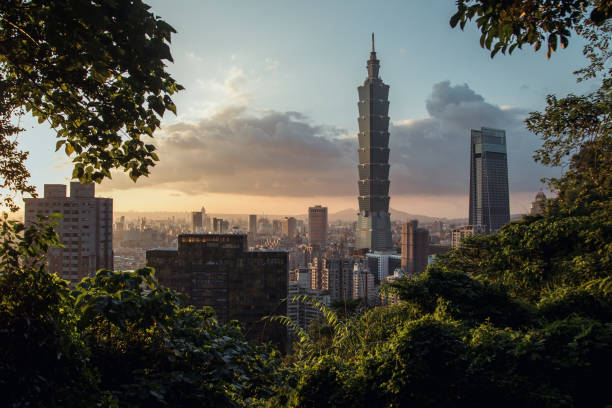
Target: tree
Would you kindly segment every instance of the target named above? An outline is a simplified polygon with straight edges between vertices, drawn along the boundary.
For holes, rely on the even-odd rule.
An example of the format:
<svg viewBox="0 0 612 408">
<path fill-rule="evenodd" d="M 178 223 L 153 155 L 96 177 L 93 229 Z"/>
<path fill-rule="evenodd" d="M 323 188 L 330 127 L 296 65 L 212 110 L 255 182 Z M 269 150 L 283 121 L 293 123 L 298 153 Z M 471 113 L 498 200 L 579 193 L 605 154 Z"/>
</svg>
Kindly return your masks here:
<svg viewBox="0 0 612 408">
<path fill-rule="evenodd" d="M 500 51 L 504 53 L 510 53 L 526 44 L 533 45 L 536 51 L 546 44 L 548 58 L 555 51 L 559 45 L 563 48 L 568 46 L 572 30 L 580 31 L 584 29 L 584 24 L 602 25 L 606 20 L 612 18 L 612 4 L 606 0 L 561 0 L 557 1 L 539 0 L 457 0 L 457 12 L 450 18 L 450 26 L 455 27 L 458 23 L 462 30 L 468 21 L 475 19 L 477 26 L 481 32 L 480 43 L 481 47 L 491 50 L 491 58 Z"/>
<path fill-rule="evenodd" d="M 35 224 L 26 230 L 22 224 L 6 220 L 6 213 L 0 227 L 1 246 L 0 251 L 0 391 L 3 396 L 3 404 L 12 407 L 42 406 L 53 407 L 73 407 L 96 404 L 96 377 L 87 363 L 89 352 L 77 330 L 76 319 L 72 306 L 72 300 L 67 283 L 54 275 L 46 272 L 45 261 L 39 257 L 50 245 L 58 245 L 58 238 L 51 225 Z"/>
<path fill-rule="evenodd" d="M 20 129 L 12 123 L 27 111 L 41 122 L 47 122 L 55 131 L 58 139 L 56 150 L 62 148 L 74 163 L 73 177 L 83 182 L 100 181 L 115 168 L 128 172 L 133 181 L 148 174 L 158 159 L 154 145 L 142 140 L 160 127 L 160 119 L 167 110 L 177 113 L 170 96 L 183 88 L 165 71 L 165 61 L 172 61 L 169 45 L 174 28 L 149 11 L 149 7 L 140 0 L 115 1 L 111 0 L 7 0 L 0 3 L 0 140 L 0 175 L 4 180 L 4 187 L 20 193 L 33 193 L 33 188 L 26 183 L 28 174 L 23 164 L 28 153 L 20 152 L 13 138 Z"/>
<path fill-rule="evenodd" d="M 133 272 L 98 271 L 95 277 L 84 279 L 74 291 L 78 328 L 91 352 L 91 363 L 100 375 L 99 388 L 104 397 L 117 402 L 119 406 L 134 407 L 148 406 L 159 407 L 168 405 L 209 407 L 224 406 L 243 406 L 257 399 L 269 396 L 271 387 L 277 379 L 274 375 L 275 356 L 247 343 L 237 325 L 219 325 L 211 308 L 198 310 L 192 307 L 184 307 L 182 298 L 178 293 L 158 285 L 151 268 L 144 268 Z"/>
</svg>

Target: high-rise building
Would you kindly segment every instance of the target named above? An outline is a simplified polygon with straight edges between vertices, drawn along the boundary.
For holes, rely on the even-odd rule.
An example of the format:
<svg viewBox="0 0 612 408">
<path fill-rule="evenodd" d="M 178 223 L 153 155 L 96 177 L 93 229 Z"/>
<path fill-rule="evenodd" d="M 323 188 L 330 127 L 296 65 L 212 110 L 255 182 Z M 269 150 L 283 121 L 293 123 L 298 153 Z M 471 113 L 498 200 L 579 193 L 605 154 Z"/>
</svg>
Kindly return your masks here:
<svg viewBox="0 0 612 408">
<path fill-rule="evenodd" d="M 256 244 L 257 234 L 257 215 L 253 214 L 251 214 L 250 216 L 249 214 L 248 225 L 248 246 L 253 248 Z"/>
<path fill-rule="evenodd" d="M 418 220 L 413 220 L 403 224 L 401 239 L 401 265 L 404 272 L 412 275 L 424 272 L 428 264 L 429 244 L 429 231 L 424 228 L 418 228 Z"/>
<path fill-rule="evenodd" d="M 249 214 L 248 232 L 250 233 L 257 234 L 257 215 L 253 214 L 251 214 L 250 216 Z"/>
<path fill-rule="evenodd" d="M 473 226 L 482 226 L 487 233 L 498 231 L 502 226 L 510 221 L 507 156 L 505 131 L 501 130 L 482 127 L 481 130 L 471 130 L 470 159 L 470 186 L 469 209 L 469 224 Z"/>
<path fill-rule="evenodd" d="M 179 291 L 188 296 L 188 302 L 198 307 L 211 306 L 216 312 L 219 321 L 225 322 L 236 319 L 244 325 L 247 337 L 256 340 L 271 340 L 283 345 L 286 329 L 261 320 L 263 316 L 282 315 L 286 314 L 286 303 L 281 301 L 287 297 L 288 273 L 286 251 L 248 251 L 246 245 L 246 236 L 242 234 L 187 234 L 178 236 L 178 249 L 158 249 L 146 251 L 147 266 L 154 267 L 160 284 Z"/>
<path fill-rule="evenodd" d="M 274 219 L 272 222 L 272 234 L 275 236 L 281 236 L 283 233 L 283 222 L 282 220 Z"/>
<path fill-rule="evenodd" d="M 113 221 L 113 200 L 109 198 L 95 198 L 95 183 L 83 184 L 76 182 L 70 182 L 70 196 L 66 196 L 66 185 L 60 184 L 44 184 L 44 198 L 24 198 L 25 206 L 25 222 L 26 226 L 37 220 L 39 215 L 47 216 L 53 213 L 60 213 L 63 217 L 58 222 L 57 231 L 64 248 L 50 248 L 47 258 L 49 271 L 75 284 L 87 276 L 91 276 L 100 268 L 113 269 L 112 229 Z"/>
<path fill-rule="evenodd" d="M 206 213 L 205 207 L 203 207 L 201 208 L 202 220 L 202 232 L 205 233 L 209 232 L 209 218 Z"/>
<path fill-rule="evenodd" d="M 200 234 L 203 233 L 203 214 L 204 213 L 196 211 L 192 212 L 192 233 L 196 234 Z"/>
<path fill-rule="evenodd" d="M 328 293 L 332 301 L 338 299 L 351 299 L 353 290 L 353 277 L 354 259 L 348 258 L 331 257 L 323 259 L 322 278 L 322 289 Z"/>
<path fill-rule="evenodd" d="M 369 271 L 373 274 L 378 282 L 384 281 L 387 276 L 393 274 L 394 270 L 401 266 L 401 257 L 400 255 L 388 252 L 384 252 L 375 251 L 366 254 L 365 260 Z"/>
<path fill-rule="evenodd" d="M 291 238 L 295 237 L 296 233 L 297 223 L 296 219 L 293 217 L 285 217 L 282 221 L 282 235 Z"/>
<path fill-rule="evenodd" d="M 379 61 L 376 57 L 374 45 L 374 37 L 372 33 L 372 50 L 367 64 L 368 76 L 362 86 L 358 87 L 359 101 L 358 105 L 359 111 L 359 131 L 358 135 L 359 143 L 358 153 L 359 157 L 359 185 L 359 212 L 356 230 L 356 249 L 362 249 L 366 248 L 372 251 L 389 250 L 393 247 L 389 209 L 389 131 L 388 100 L 389 86 L 383 83 L 379 76 Z"/>
<path fill-rule="evenodd" d="M 320 204 L 313 207 L 309 207 L 308 212 L 308 229 L 309 243 L 312 245 L 323 245 L 327 242 L 328 224 L 328 214 L 327 207 L 322 207 Z"/>
<path fill-rule="evenodd" d="M 546 197 L 544 193 L 540 190 L 536 195 L 535 200 L 532 202 L 530 211 L 530 215 L 541 215 L 543 214 L 546 201 Z"/>
<path fill-rule="evenodd" d="M 213 232 L 217 234 L 221 233 L 221 232 L 223 220 L 224 219 L 213 217 Z"/>
<path fill-rule="evenodd" d="M 375 274 L 370 272 L 368 268 L 363 264 L 359 263 L 355 263 L 353 273 L 353 299 L 364 299 L 368 305 L 372 305 L 376 304 L 378 299 L 378 292 L 376 289 Z"/>
</svg>

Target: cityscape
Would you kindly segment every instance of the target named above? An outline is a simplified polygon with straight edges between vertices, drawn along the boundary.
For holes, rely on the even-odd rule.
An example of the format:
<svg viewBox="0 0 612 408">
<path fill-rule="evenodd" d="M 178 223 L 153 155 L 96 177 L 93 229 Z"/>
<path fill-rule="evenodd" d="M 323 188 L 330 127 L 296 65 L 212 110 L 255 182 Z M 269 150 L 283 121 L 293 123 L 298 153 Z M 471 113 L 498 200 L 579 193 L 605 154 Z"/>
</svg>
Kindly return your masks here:
<svg viewBox="0 0 612 408">
<path fill-rule="evenodd" d="M 212 307 L 222 323 L 237 320 L 247 327 L 256 341 L 274 340 L 279 345 L 288 340 L 277 331 L 261 325 L 263 317 L 284 313 L 304 330 L 323 314 L 312 305 L 297 298 L 305 295 L 327 306 L 338 301 L 362 300 L 365 305 L 373 306 L 390 301 L 380 291 L 382 284 L 406 276 L 417 277 L 438 257 L 461 245 L 467 236 L 494 233 L 510 221 L 506 131 L 483 126 L 480 130 L 466 129 L 470 136 L 469 213 L 465 223 L 436 219 L 420 224 L 417 219 L 392 220 L 390 211 L 389 180 L 389 87 L 380 78 L 381 65 L 375 50 L 375 38 L 373 32 L 366 79 L 358 89 L 358 140 L 357 199 L 359 211 L 351 217 L 330 220 L 327 207 L 319 204 L 309 207 L 305 215 L 274 217 L 257 214 L 219 216 L 207 213 L 205 208 L 165 219 L 130 218 L 125 215 L 113 218 L 113 199 L 95 197 L 95 185 L 71 182 L 69 196 L 64 184 L 45 184 L 42 198 L 25 198 L 25 224 L 30 225 L 40 217 L 58 213 L 62 215 L 57 230 L 64 248 L 50 248 L 48 269 L 75 285 L 101 268 L 121 271 L 152 267 L 161 284 L 187 295 L 190 305 Z M 530 215 L 541 215 L 546 197 L 541 191 L 535 194 Z"/>
<path fill-rule="evenodd" d="M 459 0 L 455 1 L 355 0 L 319 1 L 9 0 L 0 2 L 0 404 L 12 408 L 148 407 L 348 408 L 427 407 L 612 407 L 608 374 L 612 359 L 612 2 L 608 0 Z"/>
</svg>

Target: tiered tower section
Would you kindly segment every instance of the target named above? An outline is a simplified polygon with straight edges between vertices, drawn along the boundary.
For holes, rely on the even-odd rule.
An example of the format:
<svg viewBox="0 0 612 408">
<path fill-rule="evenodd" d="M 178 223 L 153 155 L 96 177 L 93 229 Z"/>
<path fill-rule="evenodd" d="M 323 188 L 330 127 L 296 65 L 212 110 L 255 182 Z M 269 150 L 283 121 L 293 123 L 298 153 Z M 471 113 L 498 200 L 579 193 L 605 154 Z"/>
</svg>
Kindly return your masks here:
<svg viewBox="0 0 612 408">
<path fill-rule="evenodd" d="M 379 76 L 380 65 L 374 47 L 374 36 L 372 33 L 372 50 L 367 64 L 368 76 L 362 86 L 358 87 L 359 101 L 358 105 L 359 111 L 359 151 L 359 183 L 359 213 L 356 234 L 356 249 L 362 249 L 366 248 L 372 251 L 388 250 L 392 248 L 391 230 L 389 208 L 389 131 L 388 100 L 389 86 L 383 83 Z"/>
</svg>

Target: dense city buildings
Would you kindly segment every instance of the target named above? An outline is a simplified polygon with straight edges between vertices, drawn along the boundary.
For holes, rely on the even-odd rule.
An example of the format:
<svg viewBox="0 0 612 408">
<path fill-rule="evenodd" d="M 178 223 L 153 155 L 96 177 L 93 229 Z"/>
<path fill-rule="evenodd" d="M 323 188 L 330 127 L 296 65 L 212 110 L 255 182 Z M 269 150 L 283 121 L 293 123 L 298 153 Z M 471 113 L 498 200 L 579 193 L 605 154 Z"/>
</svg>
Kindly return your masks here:
<svg viewBox="0 0 612 408">
<path fill-rule="evenodd" d="M 367 64 L 368 76 L 362 86 L 358 87 L 359 101 L 358 105 L 359 111 L 359 131 L 358 135 L 359 143 L 359 164 L 358 168 L 359 176 L 359 195 L 358 199 L 359 211 L 356 232 L 356 241 L 355 245 L 357 249 L 368 249 L 372 251 L 389 250 L 393 247 L 389 209 L 389 118 L 388 113 L 389 103 L 388 98 L 389 86 L 383 83 L 379 76 L 379 61 L 376 57 L 373 33 L 372 36 L 372 50 Z"/>
<path fill-rule="evenodd" d="M 322 207 L 320 204 L 313 207 L 309 207 L 308 212 L 308 233 L 309 243 L 312 245 L 325 245 L 327 241 L 328 225 L 328 211 L 327 207 Z"/>
<path fill-rule="evenodd" d="M 217 234 L 187 234 L 179 236 L 177 249 L 156 249 L 147 251 L 147 265 L 155 268 L 159 282 L 163 285 L 181 292 L 188 296 L 188 301 L 197 307 L 210 306 L 216 311 L 219 321 L 225 322 L 236 319 L 244 325 L 247 337 L 260 341 L 271 340 L 279 344 L 284 344 L 286 331 L 283 327 L 261 321 L 263 316 L 284 315 L 286 311 L 286 304 L 281 300 L 287 298 L 288 272 L 286 251 L 248 251 L 245 235 Z"/>
<path fill-rule="evenodd" d="M 113 249 L 112 244 L 113 218 L 113 200 L 109 198 L 101 198 L 95 197 L 95 187 L 94 183 L 84 184 L 77 182 L 70 182 L 70 196 L 66 195 L 66 185 L 60 184 L 45 184 L 43 198 L 24 198 L 25 206 L 25 225 L 29 226 L 38 219 L 38 215 L 47 216 L 53 213 L 61 214 L 56 230 L 64 247 L 60 248 L 50 248 L 47 257 L 49 271 L 75 284 L 87 276 L 91 276 L 100 268 L 113 269 Z"/>
<path fill-rule="evenodd" d="M 429 231 L 424 228 L 418 228 L 418 220 L 413 220 L 403 224 L 401 239 L 401 266 L 405 273 L 413 276 L 424 272 L 428 262 L 429 246 L 430 242 Z"/>
<path fill-rule="evenodd" d="M 282 235 L 291 238 L 295 237 L 297 229 L 297 222 L 295 218 L 293 217 L 285 217 L 282 221 Z"/>
<path fill-rule="evenodd" d="M 497 231 L 510 220 L 507 155 L 505 131 L 483 127 L 479 130 L 471 130 L 470 154 L 470 185 L 469 208 L 469 224 L 475 226 L 483 226 L 487 234 Z"/>
<path fill-rule="evenodd" d="M 532 202 L 530 211 L 530 215 L 542 215 L 544 211 L 544 207 L 546 202 L 546 197 L 544 193 L 540 190 L 536 195 L 535 200 Z"/>
</svg>

